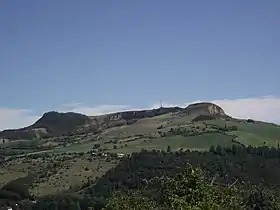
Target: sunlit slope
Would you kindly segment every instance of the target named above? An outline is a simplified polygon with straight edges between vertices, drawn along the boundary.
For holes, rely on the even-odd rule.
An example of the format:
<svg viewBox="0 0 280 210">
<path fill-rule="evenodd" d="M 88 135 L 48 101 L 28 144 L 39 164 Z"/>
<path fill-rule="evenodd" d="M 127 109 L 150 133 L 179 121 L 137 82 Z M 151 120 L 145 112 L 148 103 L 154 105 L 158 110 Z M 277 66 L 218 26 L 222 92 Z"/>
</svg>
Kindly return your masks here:
<svg viewBox="0 0 280 210">
<path fill-rule="evenodd" d="M 115 113 L 96 117 L 90 117 L 90 122 L 85 126 L 81 126 L 76 132 L 72 132 L 56 137 L 52 137 L 45 139 L 37 138 L 31 142 L 35 146 L 29 145 L 31 148 L 30 152 L 37 152 L 39 147 L 41 152 L 45 147 L 42 146 L 49 144 L 54 146 L 47 147 L 48 151 L 57 152 L 86 152 L 93 149 L 97 152 L 119 152 L 128 153 L 141 151 L 141 149 L 170 149 L 174 150 L 183 149 L 190 149 L 205 150 L 212 146 L 219 145 L 225 147 L 230 146 L 234 144 L 248 146 L 264 146 L 262 145 L 277 147 L 280 139 L 280 127 L 274 124 L 244 119 L 235 119 L 227 115 L 220 106 L 210 103 L 204 102 L 189 105 L 185 108 L 174 107 L 149 110 L 132 111 Z M 53 124 L 47 121 L 53 127 L 58 129 L 64 126 L 63 123 L 69 114 L 67 114 L 56 114 L 55 117 L 60 119 L 59 123 Z M 10 148 L 14 151 L 17 149 L 23 150 L 25 145 L 17 145 L 17 147 L 11 145 Z M 70 114 L 72 120 L 74 118 L 73 125 L 76 125 L 75 114 Z M 41 119 L 46 122 L 46 115 Z M 78 115 L 79 120 L 82 117 Z M 92 131 L 96 128 L 95 132 Z"/>
<path fill-rule="evenodd" d="M 232 118 L 224 119 L 219 119 L 196 121 L 192 121 L 193 116 L 188 116 L 169 114 L 159 116 L 140 120 L 136 124 L 117 127 L 104 131 L 100 136 L 104 139 L 119 139 L 120 143 L 124 139 L 138 136 L 138 139 L 132 142 L 127 142 L 126 147 L 117 149 L 117 151 L 129 152 L 138 151 L 142 149 L 160 149 L 170 147 L 175 150 L 182 148 L 197 149 L 207 149 L 212 145 L 230 146 L 233 144 L 237 144 L 257 146 L 262 146 L 264 145 L 277 147 L 280 136 L 280 127 L 277 125 L 269 123 L 254 121 L 240 120 Z M 179 129 L 179 132 L 173 132 Z"/>
</svg>

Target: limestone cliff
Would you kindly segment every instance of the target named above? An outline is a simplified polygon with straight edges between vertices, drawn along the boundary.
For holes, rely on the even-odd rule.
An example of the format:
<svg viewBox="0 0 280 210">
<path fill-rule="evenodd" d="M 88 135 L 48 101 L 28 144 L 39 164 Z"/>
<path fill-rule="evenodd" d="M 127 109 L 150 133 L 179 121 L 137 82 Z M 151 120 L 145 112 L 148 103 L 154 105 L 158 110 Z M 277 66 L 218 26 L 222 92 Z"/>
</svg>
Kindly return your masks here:
<svg viewBox="0 0 280 210">
<path fill-rule="evenodd" d="M 199 103 L 191 104 L 185 108 L 185 112 L 190 115 L 197 115 L 195 116 L 204 115 L 218 116 L 222 117 L 227 115 L 226 114 L 222 108 L 215 104 L 207 102 L 203 102 Z"/>
</svg>

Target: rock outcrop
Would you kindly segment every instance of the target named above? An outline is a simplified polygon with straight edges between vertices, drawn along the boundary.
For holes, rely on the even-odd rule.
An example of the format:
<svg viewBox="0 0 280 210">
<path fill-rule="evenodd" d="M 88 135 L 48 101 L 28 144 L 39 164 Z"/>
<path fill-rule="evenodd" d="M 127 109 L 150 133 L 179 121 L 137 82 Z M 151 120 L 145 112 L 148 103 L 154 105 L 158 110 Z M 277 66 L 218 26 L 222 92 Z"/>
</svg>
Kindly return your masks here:
<svg viewBox="0 0 280 210">
<path fill-rule="evenodd" d="M 115 113 L 106 115 L 110 120 L 119 120 L 121 119 L 126 120 L 143 119 L 141 118 L 153 117 L 164 114 L 168 113 L 172 113 L 177 112 L 183 110 L 183 108 L 177 107 L 160 107 L 162 108 L 146 110 L 132 111 L 128 111 Z"/>
<path fill-rule="evenodd" d="M 191 104 L 185 108 L 185 113 L 189 115 L 193 115 L 197 116 L 202 115 L 207 115 L 214 116 L 225 117 L 226 115 L 226 114 L 222 108 L 215 104 L 206 102 L 203 102 L 199 103 Z"/>
</svg>

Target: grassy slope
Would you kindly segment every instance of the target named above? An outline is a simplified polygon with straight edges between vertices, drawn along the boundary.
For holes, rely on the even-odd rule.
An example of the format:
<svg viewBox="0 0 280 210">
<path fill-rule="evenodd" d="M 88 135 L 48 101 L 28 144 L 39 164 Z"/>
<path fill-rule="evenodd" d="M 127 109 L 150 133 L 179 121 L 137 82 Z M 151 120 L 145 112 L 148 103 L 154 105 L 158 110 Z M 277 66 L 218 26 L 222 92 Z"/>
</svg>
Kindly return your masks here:
<svg viewBox="0 0 280 210">
<path fill-rule="evenodd" d="M 221 120 L 215 120 L 205 121 L 206 124 L 211 125 L 209 124 L 217 125 L 223 128 L 225 125 L 230 126 L 237 126 L 238 130 L 226 132 L 225 135 L 222 133 L 211 133 L 188 137 L 178 136 L 160 137 L 158 134 L 158 127 L 163 126 L 165 131 L 178 126 L 189 128 L 194 127 L 199 127 L 198 131 L 207 126 L 201 122 L 192 123 L 190 117 L 173 116 L 169 114 L 165 114 L 157 117 L 143 119 L 134 124 L 117 127 L 106 130 L 100 135 L 104 140 L 99 142 L 103 148 L 105 145 L 109 152 L 119 152 L 124 153 L 139 152 L 142 148 L 149 149 L 166 149 L 169 144 L 174 151 L 181 148 L 198 149 L 207 149 L 212 145 L 231 146 L 233 137 L 230 135 L 235 135 L 237 136 L 236 140 L 245 145 L 262 146 L 265 141 L 267 146 L 277 146 L 277 143 L 280 138 L 280 127 L 276 125 L 262 122 L 248 123 L 246 121 L 238 120 L 227 121 Z M 61 149 L 64 151 L 70 150 L 71 151 L 86 151 L 90 150 L 94 142 L 78 145 L 74 145 L 70 147 Z M 119 143 L 117 144 L 118 148 L 113 150 L 113 144 L 104 145 L 104 141 L 109 139 L 117 139 Z M 142 138 L 136 139 L 135 141 L 127 142 L 125 140 L 138 135 L 142 135 Z M 152 136 L 155 139 L 148 139 Z"/>
<path fill-rule="evenodd" d="M 264 145 L 264 141 L 269 146 L 277 146 L 277 143 L 280 139 L 280 127 L 276 125 L 269 123 L 262 122 L 248 123 L 245 121 L 239 120 L 241 121 L 234 120 L 230 121 L 218 120 L 213 120 L 204 122 L 208 124 L 214 124 L 224 128 L 225 125 L 230 126 L 237 126 L 238 130 L 234 131 L 226 132 L 226 134 L 239 136 L 235 140 L 239 141 L 245 145 L 250 145 L 257 146 Z M 179 136 L 167 137 L 139 143 L 136 147 L 138 151 L 138 147 L 147 148 L 166 148 L 168 144 L 175 148 L 197 148 L 206 149 L 213 145 L 219 144 L 223 146 L 228 146 L 232 144 L 231 139 L 233 138 L 227 135 L 219 134 L 204 134 L 199 136 L 185 137 Z M 142 124 L 147 123 L 151 129 L 151 127 L 155 128 L 163 124 L 167 129 L 167 130 L 171 127 L 182 126 L 186 127 L 197 126 L 201 127 L 204 126 L 201 122 L 191 123 L 189 117 L 180 117 L 176 116 L 164 115 L 165 116 L 160 116 L 149 119 L 145 119 L 145 121 L 139 121 L 138 124 L 133 125 L 133 130 L 137 130 L 137 125 L 139 129 L 144 129 Z M 154 128 L 154 133 L 158 132 Z M 126 127 L 126 130 L 129 130 L 129 127 Z M 154 126 L 150 125 L 154 124 Z"/>
<path fill-rule="evenodd" d="M 115 166 L 118 162 L 117 160 L 106 161 L 103 157 L 93 157 L 88 154 L 78 155 L 67 155 L 53 154 L 49 157 L 39 158 L 20 158 L 8 161 L 0 167 L 0 187 L 9 182 L 18 178 L 27 176 L 28 174 L 32 174 L 33 178 L 33 182 L 29 189 L 30 193 L 36 196 L 41 196 L 55 193 L 59 191 L 66 190 L 70 187 L 75 187 L 87 182 L 88 178 L 94 181 L 94 179 L 103 175 L 111 168 Z"/>
<path fill-rule="evenodd" d="M 246 121 L 238 120 L 224 121 L 226 120 L 212 120 L 201 122 L 191 122 L 191 117 L 182 116 L 167 114 L 157 116 L 157 117 L 142 119 L 133 124 L 116 127 L 108 129 L 99 135 L 100 140 L 91 141 L 85 138 L 81 139 L 80 143 L 75 143 L 67 147 L 50 150 L 52 152 L 86 152 L 92 149 L 94 144 L 100 144 L 102 148 L 106 148 L 108 152 L 115 152 L 128 153 L 141 151 L 142 148 L 149 149 L 166 149 L 169 144 L 174 151 L 181 148 L 198 149 L 207 149 L 212 145 L 230 146 L 232 143 L 233 135 L 237 136 L 236 140 L 245 145 L 259 146 L 264 145 L 264 141 L 269 146 L 277 146 L 277 143 L 280 138 L 280 127 L 276 125 L 262 122 L 248 123 Z M 238 131 L 231 131 L 224 133 L 210 133 L 186 137 L 175 135 L 161 138 L 158 132 L 160 130 L 166 132 L 170 130 L 170 128 L 182 127 L 193 130 L 194 128 L 197 132 L 201 132 L 206 129 L 212 129 L 210 124 L 216 125 L 222 128 L 231 126 L 236 126 Z M 117 140 L 117 149 L 113 149 L 114 143 L 104 144 L 110 140 Z M 129 139 L 139 137 L 132 141 L 128 141 Z M 162 125 L 163 129 L 159 129 Z M 208 124 L 206 127 L 205 123 Z"/>
<path fill-rule="evenodd" d="M 238 136 L 237 140 L 246 145 L 250 145 L 257 146 L 264 145 L 265 141 L 267 146 L 277 146 L 277 141 L 279 141 L 280 139 L 280 127 L 277 125 L 269 123 L 262 122 L 250 123 L 231 121 L 227 121 L 226 124 L 229 126 L 237 126 L 239 131 L 229 132 Z M 222 126 L 226 123 L 224 122 L 226 121 L 218 120 L 212 120 L 214 121 L 209 121 L 206 123 L 211 123 Z"/>
<path fill-rule="evenodd" d="M 208 133 L 210 134 L 206 134 L 195 136 L 186 137 L 180 136 L 165 137 L 146 142 L 143 143 L 139 145 L 140 147 L 158 149 L 167 148 L 169 144 L 172 148 L 172 149 L 176 150 L 181 148 L 200 149 L 206 149 L 210 147 L 211 145 L 215 145 L 219 144 L 223 146 L 231 146 L 232 144 L 231 139 L 233 139 L 229 136 L 224 135 L 217 133 Z"/>
</svg>

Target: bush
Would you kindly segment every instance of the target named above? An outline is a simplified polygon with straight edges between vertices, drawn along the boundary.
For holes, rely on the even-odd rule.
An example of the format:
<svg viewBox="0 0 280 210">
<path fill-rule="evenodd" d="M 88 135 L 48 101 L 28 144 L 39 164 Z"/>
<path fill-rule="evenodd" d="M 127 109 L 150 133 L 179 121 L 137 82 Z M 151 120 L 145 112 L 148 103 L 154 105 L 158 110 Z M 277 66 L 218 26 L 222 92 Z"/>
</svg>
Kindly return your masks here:
<svg viewBox="0 0 280 210">
<path fill-rule="evenodd" d="M 200 115 L 196 117 L 191 121 L 202 121 L 209 120 L 213 120 L 216 118 L 210 115 Z"/>
<path fill-rule="evenodd" d="M 167 152 L 171 152 L 171 147 L 170 144 L 167 148 Z"/>
<path fill-rule="evenodd" d="M 29 195 L 28 187 L 27 185 L 31 184 L 32 180 L 33 181 L 31 177 L 24 177 L 12 181 L 3 186 L 1 190 L 2 191 L 7 194 L 8 193 L 15 198 L 17 198 L 14 196 L 18 195 L 19 196 L 19 200 L 27 199 L 30 198 L 30 193 Z"/>
<path fill-rule="evenodd" d="M 147 182 L 147 184 L 141 190 L 131 190 L 127 193 L 115 193 L 113 197 L 109 201 L 105 209 L 109 210 L 110 209 L 118 210 L 129 209 L 139 210 L 144 209 L 160 209 L 164 210 L 171 209 L 177 210 L 182 209 L 223 209 L 240 209 L 243 201 L 240 195 L 234 187 L 232 188 L 221 187 L 210 184 L 204 179 L 203 172 L 199 169 L 194 169 L 190 168 L 183 173 L 181 173 L 174 177 L 157 177 Z"/>
<path fill-rule="evenodd" d="M 3 189 L 4 190 L 0 190 L 0 198 L 2 199 L 4 199 L 16 201 L 22 200 L 21 199 L 20 195 L 14 192 Z"/>
<path fill-rule="evenodd" d="M 94 144 L 93 148 L 91 149 L 96 149 L 100 148 L 100 144 Z"/>
<path fill-rule="evenodd" d="M 247 119 L 247 122 L 250 123 L 255 123 L 255 121 L 251 119 Z"/>
</svg>

